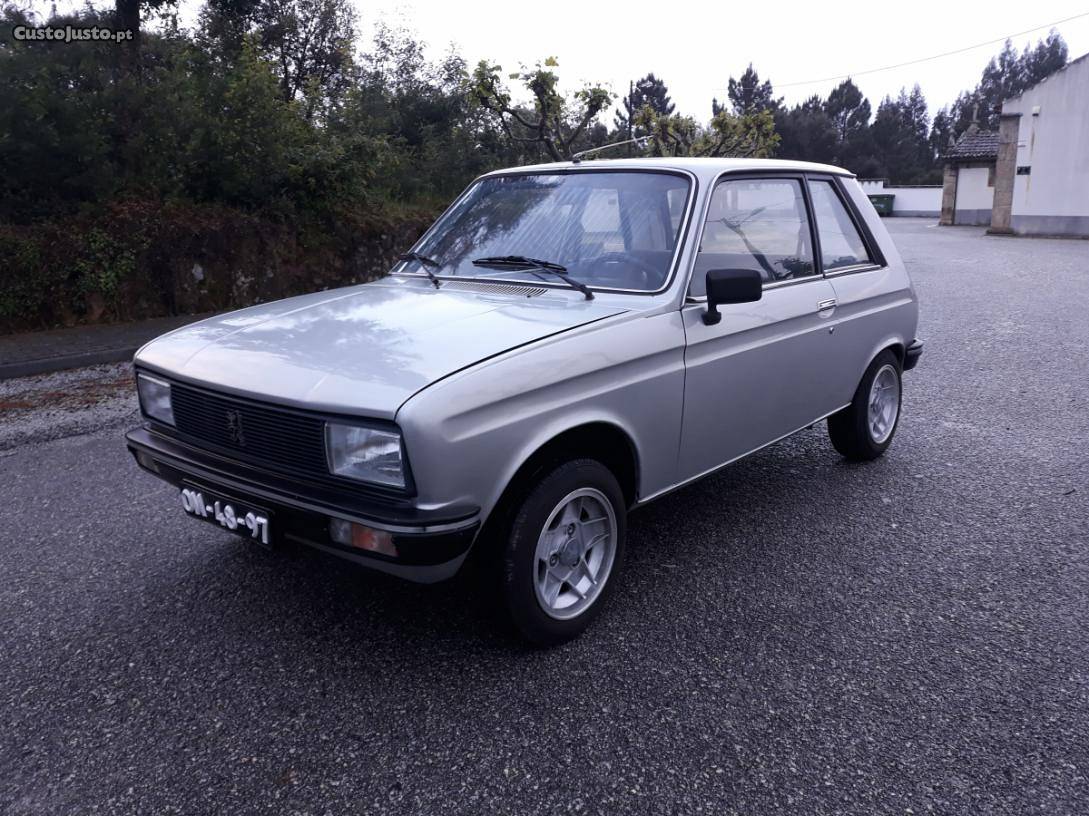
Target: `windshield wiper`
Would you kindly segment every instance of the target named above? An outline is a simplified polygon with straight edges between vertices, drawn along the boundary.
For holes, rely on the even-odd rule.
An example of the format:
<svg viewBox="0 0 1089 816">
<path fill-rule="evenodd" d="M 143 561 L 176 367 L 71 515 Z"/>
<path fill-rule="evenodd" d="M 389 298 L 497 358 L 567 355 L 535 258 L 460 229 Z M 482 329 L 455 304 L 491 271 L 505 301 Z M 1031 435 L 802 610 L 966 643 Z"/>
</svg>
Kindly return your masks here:
<svg viewBox="0 0 1089 816">
<path fill-rule="evenodd" d="M 520 255 L 507 255 L 505 256 L 491 256 L 474 259 L 472 263 L 477 266 L 514 267 L 533 272 L 546 272 L 556 276 L 570 287 L 584 294 L 586 300 L 591 300 L 595 297 L 589 287 L 568 275 L 566 267 L 557 263 Z"/>
<path fill-rule="evenodd" d="M 414 251 L 398 255 L 398 259 L 404 261 L 417 261 L 423 271 L 434 285 L 436 289 L 440 288 L 440 279 L 431 271 L 429 267 L 440 268 L 441 264 L 430 257 Z"/>
</svg>

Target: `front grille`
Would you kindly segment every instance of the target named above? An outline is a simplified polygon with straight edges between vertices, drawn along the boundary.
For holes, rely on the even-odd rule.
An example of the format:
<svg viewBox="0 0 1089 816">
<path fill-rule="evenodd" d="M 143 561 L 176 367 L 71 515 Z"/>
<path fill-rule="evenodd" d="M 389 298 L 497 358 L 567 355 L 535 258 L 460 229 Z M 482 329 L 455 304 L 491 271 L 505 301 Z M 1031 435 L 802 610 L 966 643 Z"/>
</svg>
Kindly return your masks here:
<svg viewBox="0 0 1089 816">
<path fill-rule="evenodd" d="M 311 476 L 323 481 L 343 482 L 329 473 L 325 456 L 324 420 L 300 413 L 231 398 L 177 383 L 172 383 L 172 403 L 177 431 L 196 445 L 234 458 L 269 467 L 279 472 Z"/>
</svg>

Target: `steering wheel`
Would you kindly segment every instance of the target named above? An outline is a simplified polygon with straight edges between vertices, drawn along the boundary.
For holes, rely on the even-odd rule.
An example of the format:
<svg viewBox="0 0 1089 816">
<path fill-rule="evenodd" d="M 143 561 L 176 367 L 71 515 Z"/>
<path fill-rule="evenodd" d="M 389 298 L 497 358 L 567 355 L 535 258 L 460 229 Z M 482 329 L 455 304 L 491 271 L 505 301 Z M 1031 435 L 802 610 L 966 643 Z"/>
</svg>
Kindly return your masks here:
<svg viewBox="0 0 1089 816">
<path fill-rule="evenodd" d="M 613 251 L 601 254 L 594 259 L 594 263 L 615 264 L 622 263 L 635 266 L 641 277 L 641 286 L 624 287 L 626 288 L 635 288 L 650 289 L 651 280 L 659 276 L 660 272 L 647 262 L 637 256 L 626 253 Z"/>
</svg>

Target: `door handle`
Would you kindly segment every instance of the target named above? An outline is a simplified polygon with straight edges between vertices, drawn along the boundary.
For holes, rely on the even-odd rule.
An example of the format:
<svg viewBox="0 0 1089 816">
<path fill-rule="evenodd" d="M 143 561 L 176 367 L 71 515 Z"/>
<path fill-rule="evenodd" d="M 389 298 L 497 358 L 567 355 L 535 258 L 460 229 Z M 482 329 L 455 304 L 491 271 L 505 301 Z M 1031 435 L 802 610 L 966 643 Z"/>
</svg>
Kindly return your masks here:
<svg viewBox="0 0 1089 816">
<path fill-rule="evenodd" d="M 829 298 L 817 302 L 817 311 L 820 312 L 835 308 L 837 304 L 837 298 Z"/>
</svg>

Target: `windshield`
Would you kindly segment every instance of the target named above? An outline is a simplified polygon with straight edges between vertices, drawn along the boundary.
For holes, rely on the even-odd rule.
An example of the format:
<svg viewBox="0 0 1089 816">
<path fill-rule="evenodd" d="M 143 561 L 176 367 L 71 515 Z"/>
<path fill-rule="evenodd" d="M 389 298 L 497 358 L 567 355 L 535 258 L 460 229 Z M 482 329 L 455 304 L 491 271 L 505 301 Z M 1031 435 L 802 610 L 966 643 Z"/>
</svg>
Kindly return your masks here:
<svg viewBox="0 0 1089 816">
<path fill-rule="evenodd" d="M 476 183 L 439 222 L 414 252 L 438 263 L 430 269 L 438 276 L 492 277 L 541 282 L 542 276 L 527 268 L 473 264 L 474 260 L 512 256 L 540 259 L 563 267 L 571 278 L 591 287 L 651 291 L 663 288 L 669 276 L 691 185 L 686 176 L 654 172 L 591 171 L 560 174 L 527 174 L 487 177 Z M 394 271 L 421 272 L 421 261 L 410 258 Z"/>
</svg>

